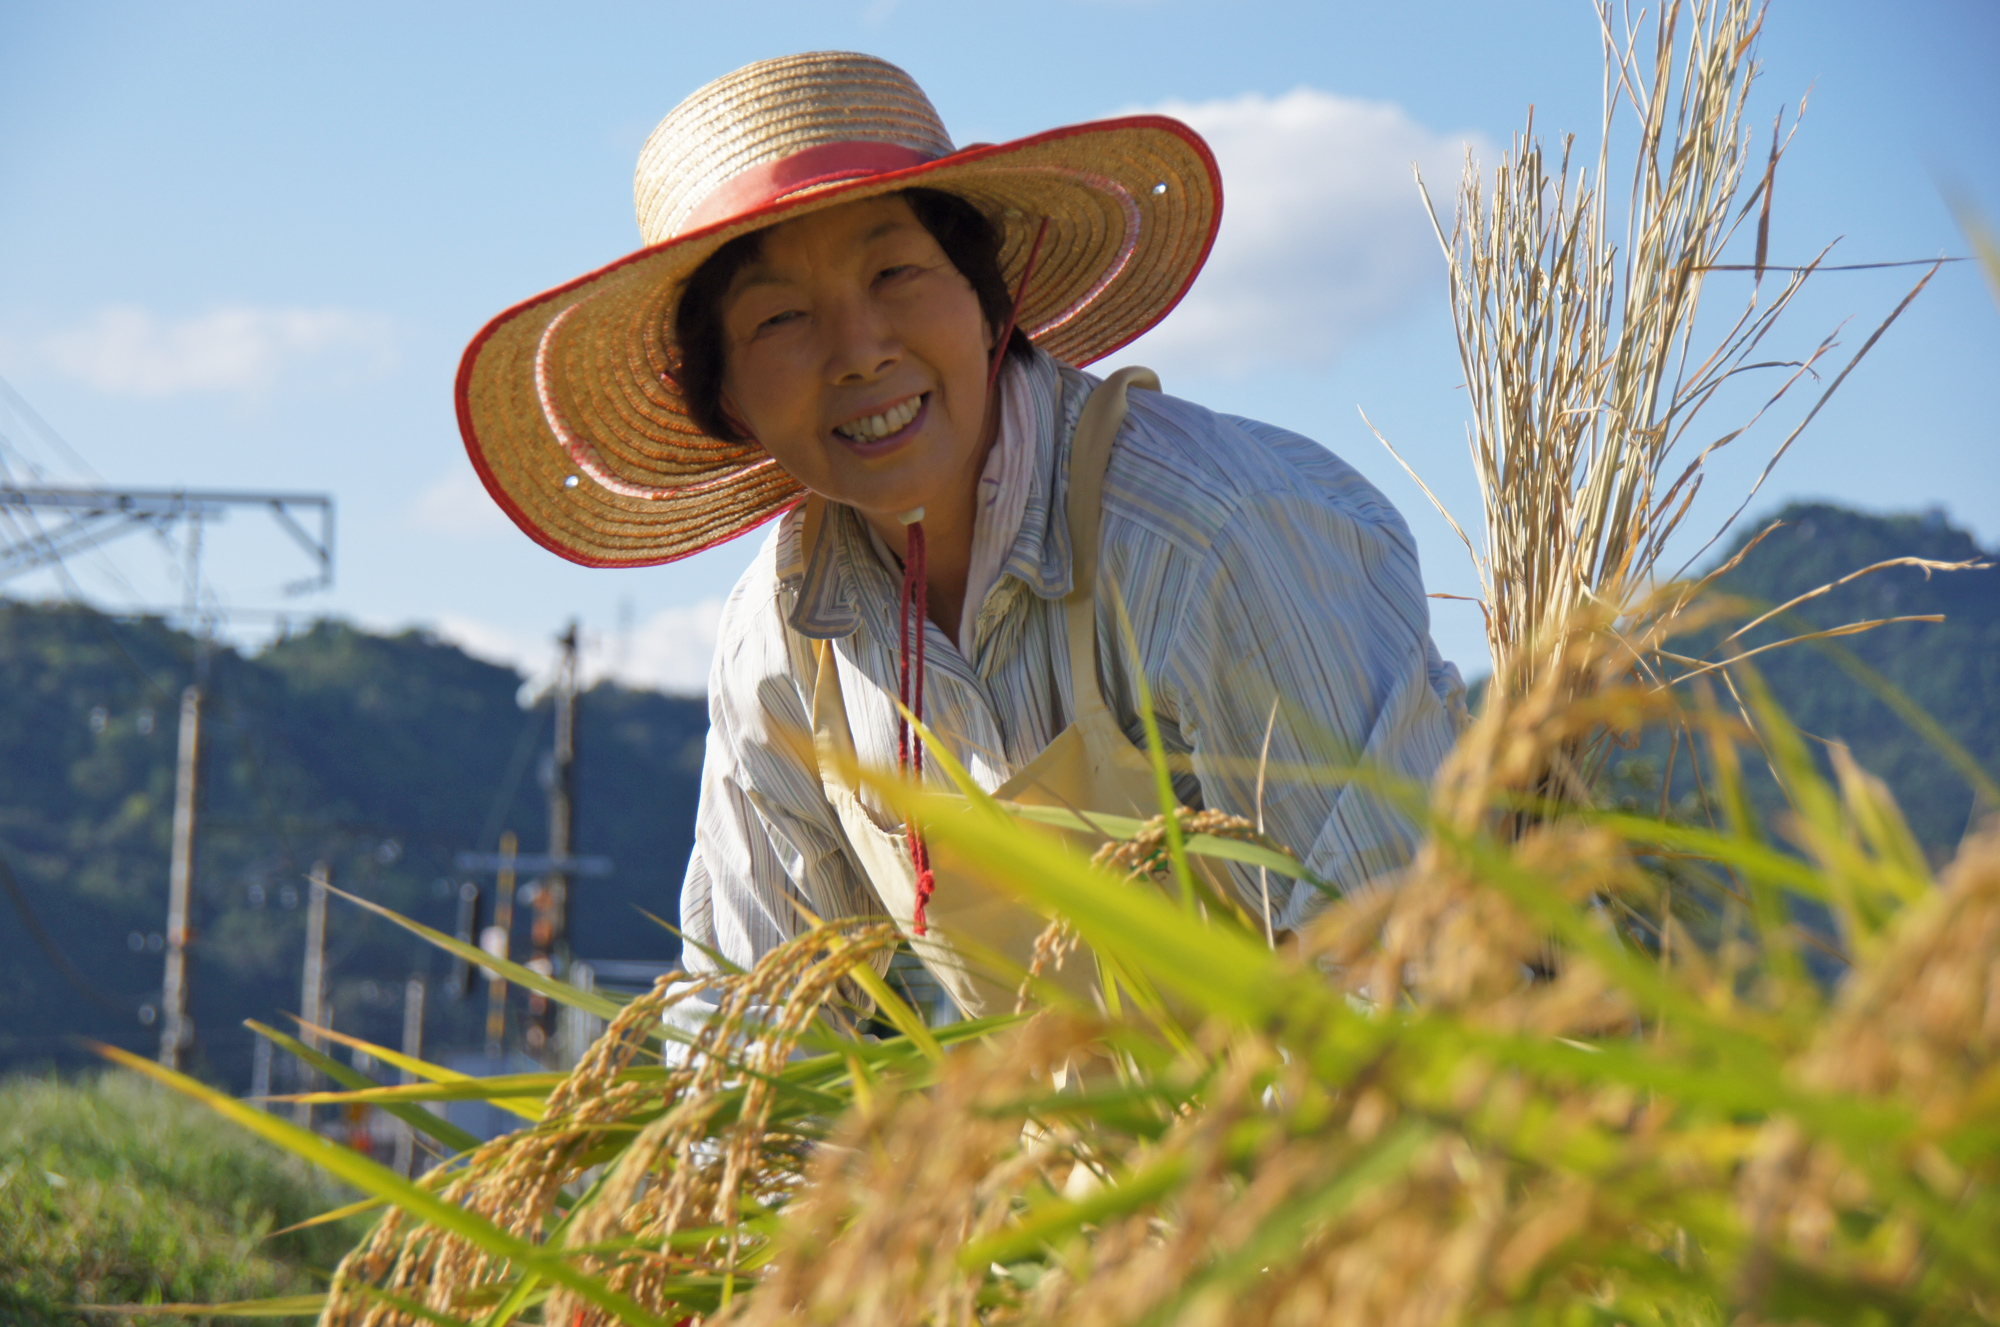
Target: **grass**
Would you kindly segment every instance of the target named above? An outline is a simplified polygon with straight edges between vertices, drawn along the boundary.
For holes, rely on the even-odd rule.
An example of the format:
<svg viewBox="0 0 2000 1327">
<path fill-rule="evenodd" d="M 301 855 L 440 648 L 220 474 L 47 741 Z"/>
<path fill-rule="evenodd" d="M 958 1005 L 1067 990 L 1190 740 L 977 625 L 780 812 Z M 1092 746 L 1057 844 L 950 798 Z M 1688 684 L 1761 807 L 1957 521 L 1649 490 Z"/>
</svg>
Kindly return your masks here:
<svg viewBox="0 0 2000 1327">
<path fill-rule="evenodd" d="M 132 1074 L 105 1073 L 71 1081 L 23 1076 L 0 1082 L 0 1318 L 11 1324 L 79 1324 L 90 1320 L 68 1306 L 176 1301 L 217 1302 L 307 1291 L 319 1285 L 358 1233 L 355 1224 L 271 1236 L 271 1232 L 308 1218 L 341 1201 L 346 1192 L 300 1161 L 251 1138 L 209 1111 Z"/>
</svg>

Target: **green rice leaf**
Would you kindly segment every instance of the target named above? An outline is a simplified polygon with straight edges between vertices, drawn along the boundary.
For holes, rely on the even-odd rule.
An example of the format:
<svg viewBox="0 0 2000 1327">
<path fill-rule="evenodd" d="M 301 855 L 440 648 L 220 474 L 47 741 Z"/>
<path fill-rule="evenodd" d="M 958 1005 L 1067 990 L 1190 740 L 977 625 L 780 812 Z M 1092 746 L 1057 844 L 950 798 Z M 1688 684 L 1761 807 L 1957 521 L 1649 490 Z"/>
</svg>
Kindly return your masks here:
<svg viewBox="0 0 2000 1327">
<path fill-rule="evenodd" d="M 387 1206 L 387 1201 L 379 1198 L 369 1198 L 345 1205 L 269 1233 L 266 1239 L 327 1224 L 331 1224 Z"/>
<path fill-rule="evenodd" d="M 585 992 L 569 984 L 541 974 L 523 965 L 495 957 L 484 950 L 405 917 L 381 905 L 329 885 L 328 891 L 417 935 L 455 956 L 477 965 L 513 983 L 567 1006 L 579 1009 L 608 1021 L 615 1019 L 623 1007 L 623 1003 L 593 992 Z M 658 1030 L 661 1034 L 672 1035 L 664 1026 Z"/>
<path fill-rule="evenodd" d="M 536 1073 L 462 1079 L 442 1082 L 386 1085 L 371 1083 L 348 1092 L 316 1092 L 273 1097 L 273 1100 L 333 1104 L 364 1102 L 377 1104 L 401 1101 L 524 1101 L 534 1113 L 517 1112 L 534 1121 L 541 1120 L 540 1100 L 562 1082 L 563 1074 Z"/>
<path fill-rule="evenodd" d="M 101 1043 L 91 1043 L 96 1053 L 202 1102 L 270 1142 L 364 1191 L 387 1199 L 414 1216 L 462 1238 L 487 1253 L 537 1273 L 637 1327 L 668 1327 L 668 1323 L 598 1279 L 577 1269 L 553 1251 L 514 1236 L 475 1213 L 459 1207 L 351 1149 L 250 1106 L 147 1059 Z"/>
<path fill-rule="evenodd" d="M 1285 972 L 1264 945 L 1239 928 L 1209 925 L 1150 891 L 1133 889 L 1092 867 L 1054 838 L 1026 832 L 989 798 L 962 798 L 919 791 L 897 778 L 861 771 L 862 777 L 899 812 L 916 818 L 930 835 L 968 860 L 980 862 L 986 879 L 1045 912 L 1066 915 L 1090 945 L 1175 990 L 1197 1008 L 1260 1026 L 1288 1004 Z"/>
<path fill-rule="evenodd" d="M 375 1059 L 426 1081 L 442 1082 L 471 1080 L 474 1076 L 431 1063 L 329 1028 L 310 1025 L 297 1015 L 287 1014 L 306 1032 L 361 1051 Z"/>
<path fill-rule="evenodd" d="M 123 1316 L 143 1316 L 152 1315 L 193 1317 L 274 1318 L 318 1317 L 325 1305 L 325 1293 L 308 1293 L 262 1299 L 211 1304 L 170 1303 L 127 1305 L 97 1305 L 81 1304 L 68 1306 L 73 1312 Z"/>
<path fill-rule="evenodd" d="M 1188 1177 L 1191 1167 L 1185 1158 L 1176 1156 L 1162 1161 L 1145 1170 L 1097 1191 L 1082 1200 L 1054 1198 L 1030 1210 L 1016 1225 L 969 1243 L 956 1255 L 959 1267 L 969 1270 L 981 1269 L 993 1263 L 1009 1263 L 1029 1255 L 1086 1225 L 1123 1215 L 1167 1196 Z"/>
<path fill-rule="evenodd" d="M 308 1063 L 334 1080 L 359 1090 L 375 1089 L 379 1086 L 365 1076 L 300 1041 L 254 1020 L 245 1020 L 245 1026 Z M 439 1116 L 415 1106 L 383 1104 L 386 1112 L 456 1152 L 467 1152 L 479 1146 L 479 1140 L 461 1128 Z"/>
</svg>

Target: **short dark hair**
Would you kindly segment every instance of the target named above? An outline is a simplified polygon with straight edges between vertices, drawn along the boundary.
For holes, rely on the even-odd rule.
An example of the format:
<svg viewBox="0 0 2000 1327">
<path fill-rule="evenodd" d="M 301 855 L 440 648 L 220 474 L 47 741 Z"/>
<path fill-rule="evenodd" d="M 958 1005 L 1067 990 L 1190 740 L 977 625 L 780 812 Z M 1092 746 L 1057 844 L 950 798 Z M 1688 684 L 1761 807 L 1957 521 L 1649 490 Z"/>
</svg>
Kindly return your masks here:
<svg viewBox="0 0 2000 1327">
<path fill-rule="evenodd" d="M 709 257 L 685 282 L 674 317 L 671 351 L 672 375 L 684 397 L 688 414 L 706 434 L 725 441 L 746 441 L 729 423 L 721 407 L 725 343 L 721 320 L 721 301 L 737 273 L 760 256 L 764 230 L 732 239 Z M 1001 231 L 980 209 L 956 195 L 928 188 L 912 188 L 891 196 L 902 197 L 954 267 L 972 286 L 987 325 L 996 331 L 1007 323 L 1013 300 L 1000 265 Z M 1033 352 L 1026 334 L 1016 327 L 1009 338 L 1007 353 L 1025 358 Z"/>
</svg>

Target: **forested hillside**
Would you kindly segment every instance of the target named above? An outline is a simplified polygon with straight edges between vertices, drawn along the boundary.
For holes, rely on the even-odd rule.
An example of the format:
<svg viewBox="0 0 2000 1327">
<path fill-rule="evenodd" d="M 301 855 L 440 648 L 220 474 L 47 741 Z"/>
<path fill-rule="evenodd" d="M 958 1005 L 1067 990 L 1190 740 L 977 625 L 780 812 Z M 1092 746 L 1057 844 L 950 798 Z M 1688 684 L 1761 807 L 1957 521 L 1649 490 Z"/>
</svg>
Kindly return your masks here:
<svg viewBox="0 0 2000 1327">
<path fill-rule="evenodd" d="M 549 705 L 521 709 L 518 676 L 416 632 L 386 637 L 327 622 L 249 656 L 224 651 L 211 662 L 193 985 L 199 1068 L 239 1087 L 247 1082 L 251 1041 L 240 1020 L 298 1009 L 305 870 L 324 856 L 338 884 L 448 930 L 453 920 L 451 857 L 460 848 L 492 849 L 502 829 L 515 829 L 525 852 L 544 847 L 546 814 L 537 776 L 550 741 Z M 0 1069 L 85 1061 L 80 1035 L 151 1051 L 158 1029 L 139 1020 L 159 991 L 179 691 L 191 675 L 193 641 L 153 620 L 114 620 L 84 608 L 0 602 L 0 849 L 52 945 L 80 970 L 68 979 L 11 902 L 0 906 Z M 669 960 L 679 947 L 636 908 L 673 918 L 690 839 L 706 713 L 698 701 L 599 685 L 581 700 L 579 746 L 579 851 L 612 857 L 615 875 L 577 883 L 573 942 L 580 957 Z M 1933 713 L 1989 770 L 2000 772 L 2000 570 L 1937 575 L 1894 569 L 1803 605 L 1797 619 L 1820 626 L 1876 617 L 1945 613 L 1947 622 L 1900 624 L 1841 642 Z M 1931 854 L 1947 856 L 1964 829 L 1971 803 L 1964 779 L 1820 650 L 1804 644 L 1758 657 L 1771 688 L 1810 734 L 1849 743 L 1863 764 L 1888 778 Z M 1904 554 L 1956 561 L 1980 554 L 1971 537 L 1936 518 L 1868 516 L 1827 506 L 1799 506 L 1722 584 L 1745 599 L 1772 605 L 1869 563 Z M 336 901 L 329 953 L 337 1026 L 391 1042 L 399 1035 L 401 984 L 413 973 L 444 974 L 441 955 Z M 432 999 L 431 1044 L 476 1045 L 483 1002 Z"/>
<path fill-rule="evenodd" d="M 417 632 L 385 637 L 327 621 L 248 656 L 224 650 L 210 660 L 191 983 L 199 1070 L 240 1087 L 248 1081 L 251 1040 L 240 1021 L 298 1009 L 306 871 L 324 857 L 337 885 L 449 930 L 456 911 L 452 856 L 464 848 L 493 849 L 503 828 L 517 831 L 523 852 L 545 847 L 547 814 L 538 775 L 551 740 L 550 705 L 519 706 L 520 676 Z M 13 900 L 0 906 L 0 1069 L 87 1060 L 75 1038 L 88 1036 L 147 1051 L 156 1048 L 158 1023 L 145 1023 L 159 994 L 180 690 L 193 675 L 194 641 L 154 620 L 114 620 L 86 608 L 0 602 L 0 849 L 47 944 Z M 700 701 L 598 685 L 579 702 L 578 852 L 611 857 L 615 874 L 575 884 L 572 935 L 579 957 L 670 960 L 679 945 L 635 907 L 672 918 L 688 850 L 706 714 Z M 399 1034 L 402 985 L 414 972 L 442 976 L 446 964 L 427 946 L 337 900 L 330 909 L 328 970 L 337 1026 L 392 1043 Z M 474 1045 L 482 1000 L 460 1005 L 432 996 L 429 1037 Z M 525 942 L 527 918 L 520 910 L 515 953 Z M 77 970 L 65 976 L 52 947 Z"/>
<path fill-rule="evenodd" d="M 2000 777 L 2000 568 L 1929 574 L 1914 568 L 1893 568 L 1866 576 L 1809 602 L 1744 639 L 1748 647 L 1850 622 L 1941 614 L 1945 621 L 1896 623 L 1830 643 L 1859 658 L 1934 717 L 1989 773 Z M 1878 698 L 1851 678 L 1829 651 L 1809 642 L 1766 652 L 1754 660 L 1773 693 L 1807 734 L 1848 745 L 1861 765 L 1890 782 L 1916 835 L 1936 861 L 1950 856 L 1966 827 L 1973 800 L 1968 782 Z M 2000 564 L 2000 555 L 1984 553 L 1966 532 L 1951 527 L 1942 514 L 1878 517 L 1831 506 L 1801 504 L 1788 507 L 1772 518 L 1784 522 L 1718 584 L 1754 605 L 1773 607 L 1874 563 L 1906 555 L 1945 562 L 1979 559 Z"/>
</svg>

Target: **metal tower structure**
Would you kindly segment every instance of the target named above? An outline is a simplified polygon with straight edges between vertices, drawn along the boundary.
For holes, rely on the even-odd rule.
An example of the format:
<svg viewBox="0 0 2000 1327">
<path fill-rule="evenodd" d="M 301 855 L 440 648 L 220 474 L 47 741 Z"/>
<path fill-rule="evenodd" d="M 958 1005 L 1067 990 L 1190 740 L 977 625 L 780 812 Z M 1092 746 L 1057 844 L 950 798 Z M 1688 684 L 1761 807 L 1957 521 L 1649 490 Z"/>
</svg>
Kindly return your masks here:
<svg viewBox="0 0 2000 1327">
<path fill-rule="evenodd" d="M 326 494 L 56 486 L 0 482 L 0 583 L 132 533 L 149 530 L 163 534 L 179 522 L 191 523 L 191 546 L 198 547 L 202 524 L 223 519 L 234 508 L 264 509 L 316 564 L 316 574 L 285 586 L 287 594 L 331 588 L 334 563 L 334 501 Z"/>
<path fill-rule="evenodd" d="M 162 992 L 160 1062 L 179 1069 L 182 1054 L 193 1042 L 194 1029 L 188 1016 L 190 909 L 194 883 L 201 758 L 200 732 L 214 619 L 200 603 L 200 558 L 204 526 L 239 508 L 264 509 L 312 560 L 316 573 L 284 587 L 289 594 L 330 588 L 334 563 L 334 504 L 330 495 L 212 490 L 123 489 L 0 482 L 0 582 L 65 560 L 130 533 L 151 531 L 164 537 L 175 525 L 186 524 L 183 614 L 197 638 L 194 681 L 184 689 L 181 699 Z"/>
<path fill-rule="evenodd" d="M 193 935 L 190 913 L 195 871 L 202 747 L 201 728 L 209 661 L 218 612 L 201 604 L 203 527 L 241 508 L 264 510 L 310 559 L 315 573 L 285 586 L 285 594 L 299 594 L 332 587 L 334 570 L 334 501 L 328 494 L 114 487 L 107 485 L 62 485 L 43 482 L 43 471 L 0 434 L 0 584 L 37 569 L 53 567 L 70 583 L 64 560 L 132 533 L 149 531 L 164 539 L 174 527 L 185 524 L 182 615 L 196 640 L 193 681 L 181 695 L 162 997 L 160 1061 L 175 1069 L 194 1038 L 188 1011 L 188 948 Z M 4 379 L 0 379 L 0 401 L 85 472 L 91 469 Z M 16 482 L 7 456 L 21 460 L 36 482 Z"/>
</svg>

